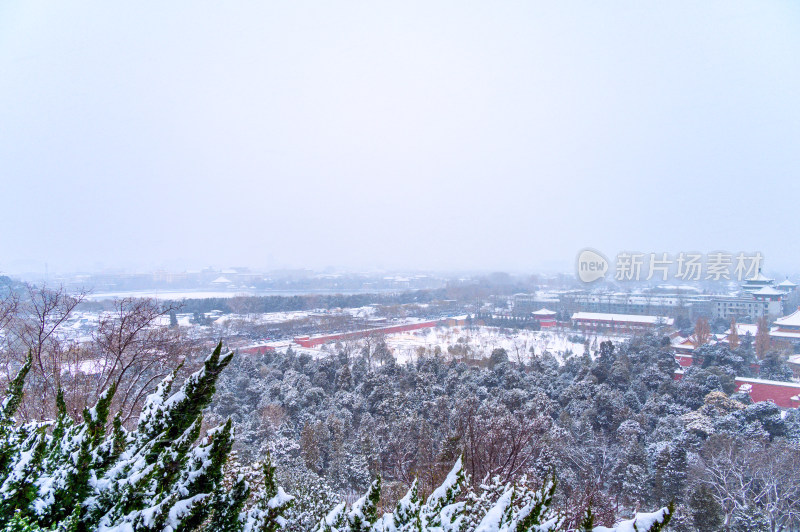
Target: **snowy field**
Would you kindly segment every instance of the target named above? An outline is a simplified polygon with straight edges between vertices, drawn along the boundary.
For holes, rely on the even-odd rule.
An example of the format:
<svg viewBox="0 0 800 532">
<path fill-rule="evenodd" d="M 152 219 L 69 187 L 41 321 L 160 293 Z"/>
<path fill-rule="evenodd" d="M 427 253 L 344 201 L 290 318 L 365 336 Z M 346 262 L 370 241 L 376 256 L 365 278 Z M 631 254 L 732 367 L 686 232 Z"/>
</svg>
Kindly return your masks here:
<svg viewBox="0 0 800 532">
<path fill-rule="evenodd" d="M 386 337 L 387 344 L 399 362 L 413 360 L 421 353 L 432 354 L 439 347 L 443 356 L 451 355 L 475 359 L 487 358 L 496 347 L 505 349 L 511 361 L 528 363 L 532 355 L 540 356 L 546 352 L 563 361 L 569 354 L 580 355 L 584 354 L 584 344 L 570 341 L 568 337 L 580 334 L 575 331 L 546 330 L 542 331 L 514 330 L 483 326 L 471 329 L 460 327 L 440 327 L 390 335 Z M 593 350 L 601 342 L 609 339 L 617 341 L 623 338 L 604 336 L 590 336 L 588 339 Z"/>
<path fill-rule="evenodd" d="M 439 327 L 408 332 L 386 335 L 384 340 L 399 364 L 417 360 L 421 356 L 432 356 L 438 347 L 442 357 L 449 359 L 453 358 L 478 360 L 488 358 L 495 348 L 505 348 L 510 361 L 529 363 L 532 356 L 540 356 L 545 353 L 549 353 L 562 363 L 570 354 L 580 356 L 584 353 L 584 344 L 570 341 L 569 337 L 579 335 L 578 331 L 564 330 L 547 330 L 543 331 L 513 330 L 495 327 L 483 326 L 469 329 L 462 327 Z M 316 357 L 327 356 L 335 352 L 334 344 L 330 343 L 314 348 L 302 349 L 292 343 L 292 349 L 296 352 L 304 352 Z M 622 336 L 590 335 L 588 339 L 592 354 L 598 347 L 600 342 L 607 340 L 618 342 L 628 339 Z M 365 342 L 357 341 L 359 348 Z"/>
</svg>

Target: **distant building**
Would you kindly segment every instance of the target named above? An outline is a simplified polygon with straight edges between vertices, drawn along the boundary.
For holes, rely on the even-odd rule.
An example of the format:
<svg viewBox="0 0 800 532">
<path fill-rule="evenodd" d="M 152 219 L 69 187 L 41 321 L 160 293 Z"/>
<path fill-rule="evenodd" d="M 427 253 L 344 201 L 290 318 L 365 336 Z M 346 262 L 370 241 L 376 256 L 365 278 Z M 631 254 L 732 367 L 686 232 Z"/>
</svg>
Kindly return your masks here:
<svg viewBox="0 0 800 532">
<path fill-rule="evenodd" d="M 737 335 L 740 342 L 748 334 L 754 338 L 757 333 L 758 326 L 755 324 L 740 323 L 736 322 Z M 720 340 L 724 343 L 729 343 L 729 338 L 732 333 L 732 329 L 728 328 L 724 334 L 724 339 Z"/>
<path fill-rule="evenodd" d="M 557 312 L 549 310 L 545 308 L 541 308 L 541 309 L 531 313 L 534 318 L 537 319 L 541 327 L 544 328 L 554 327 L 556 324 L 556 318 Z"/>
<path fill-rule="evenodd" d="M 790 281 L 789 282 L 788 278 L 783 281 L 777 284 L 776 288 L 782 291 L 786 294 L 792 293 L 797 288 L 797 284 Z"/>
<path fill-rule="evenodd" d="M 749 297 L 724 296 L 717 296 L 712 301 L 712 317 L 727 320 L 734 318 L 740 319 L 744 318 L 748 318 L 752 320 L 765 316 L 777 316 L 781 314 L 782 307 L 779 300 L 773 300 L 768 297 L 758 299 L 749 294 Z"/>
<path fill-rule="evenodd" d="M 777 341 L 787 341 L 795 345 L 800 345 L 800 308 L 793 313 L 775 320 L 774 325 L 770 331 L 770 338 Z"/>
<path fill-rule="evenodd" d="M 606 313 L 652 315 L 656 314 L 674 317 L 681 316 L 692 318 L 701 315 L 707 314 L 709 297 L 699 294 L 677 291 L 672 293 L 644 292 L 633 293 L 619 292 L 594 292 L 564 293 L 561 298 L 562 306 L 573 311 Z"/>
<path fill-rule="evenodd" d="M 793 289 L 789 285 L 794 284 L 788 281 L 783 287 L 774 285 L 774 279 L 767 277 L 760 270 L 755 276 L 744 281 L 739 297 L 723 296 L 716 297 L 714 303 L 714 318 L 729 319 L 733 317 L 738 318 L 747 318 L 755 320 L 761 317 L 776 317 L 783 314 L 783 306 L 782 302 Z"/>
<path fill-rule="evenodd" d="M 800 355 L 793 355 L 788 358 L 787 362 L 792 371 L 795 378 L 796 379 L 800 378 Z"/>
<path fill-rule="evenodd" d="M 754 298 L 760 301 L 781 301 L 782 297 L 785 296 L 785 292 L 777 289 L 771 286 L 765 286 L 751 293 Z"/>
<path fill-rule="evenodd" d="M 766 287 L 772 286 L 775 280 L 763 275 L 759 269 L 757 274 L 753 277 L 749 279 L 746 279 L 742 287 L 742 291 L 749 293 L 753 293 Z"/>
<path fill-rule="evenodd" d="M 673 338 L 671 344 L 675 352 L 675 358 L 681 367 L 689 367 L 693 365 L 694 357 L 693 353 L 696 347 L 695 343 L 692 337 L 679 337 Z"/>
<path fill-rule="evenodd" d="M 800 305 L 800 294 L 798 294 L 797 285 L 787 279 L 775 285 L 775 288 L 784 292 L 784 296 L 782 297 L 782 301 L 784 314 L 790 313 Z"/>
<path fill-rule="evenodd" d="M 536 309 L 540 308 L 544 305 L 548 304 L 553 305 L 558 305 L 560 301 L 558 296 L 530 293 L 517 293 L 512 297 L 513 309 L 513 314 L 519 316 L 526 316 L 532 313 Z"/>
<path fill-rule="evenodd" d="M 629 332 L 638 332 L 651 331 L 661 327 L 670 326 L 674 325 L 674 319 L 660 316 L 644 315 L 600 313 L 588 312 L 577 312 L 572 315 L 573 326 L 582 330 L 588 331 Z"/>
</svg>

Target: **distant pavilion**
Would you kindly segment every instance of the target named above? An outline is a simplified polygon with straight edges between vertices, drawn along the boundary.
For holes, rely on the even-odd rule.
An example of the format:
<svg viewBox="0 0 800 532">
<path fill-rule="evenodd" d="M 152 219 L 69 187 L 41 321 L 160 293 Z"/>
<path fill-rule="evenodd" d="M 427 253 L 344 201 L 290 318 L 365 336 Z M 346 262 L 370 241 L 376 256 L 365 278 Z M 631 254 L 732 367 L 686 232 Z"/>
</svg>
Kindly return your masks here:
<svg viewBox="0 0 800 532">
<path fill-rule="evenodd" d="M 541 327 L 543 328 L 547 328 L 556 326 L 556 317 L 557 313 L 545 308 L 532 312 L 533 317 L 538 320 Z"/>
</svg>

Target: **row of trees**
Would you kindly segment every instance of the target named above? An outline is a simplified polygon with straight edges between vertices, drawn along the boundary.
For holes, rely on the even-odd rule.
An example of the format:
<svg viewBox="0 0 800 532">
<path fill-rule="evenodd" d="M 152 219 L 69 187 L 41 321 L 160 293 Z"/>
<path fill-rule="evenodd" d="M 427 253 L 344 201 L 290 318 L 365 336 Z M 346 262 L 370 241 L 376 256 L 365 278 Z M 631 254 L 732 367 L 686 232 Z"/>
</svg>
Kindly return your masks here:
<svg viewBox="0 0 800 532">
<path fill-rule="evenodd" d="M 184 302 L 184 311 L 192 313 L 203 313 L 215 310 L 242 315 L 260 313 L 316 310 L 314 309 L 354 308 L 377 304 L 389 306 L 435 302 L 444 298 L 444 290 L 420 290 L 397 293 L 377 294 L 373 293 L 353 294 L 326 294 L 279 296 L 247 296 L 228 298 L 191 299 Z"/>
<path fill-rule="evenodd" d="M 769 322 L 766 316 L 761 316 L 756 322 L 756 335 L 747 334 L 743 337 L 739 335 L 736 319 L 731 317 L 727 337 L 727 342 L 730 348 L 734 350 L 744 347 L 748 351 L 755 355 L 755 359 L 759 361 L 770 359 L 770 363 L 781 362 L 785 365 L 786 357 L 786 352 L 791 352 L 791 345 L 781 345 L 772 340 L 770 333 Z M 701 347 L 712 343 L 712 331 L 707 318 L 701 317 L 696 320 L 691 339 L 696 347 Z"/>
</svg>

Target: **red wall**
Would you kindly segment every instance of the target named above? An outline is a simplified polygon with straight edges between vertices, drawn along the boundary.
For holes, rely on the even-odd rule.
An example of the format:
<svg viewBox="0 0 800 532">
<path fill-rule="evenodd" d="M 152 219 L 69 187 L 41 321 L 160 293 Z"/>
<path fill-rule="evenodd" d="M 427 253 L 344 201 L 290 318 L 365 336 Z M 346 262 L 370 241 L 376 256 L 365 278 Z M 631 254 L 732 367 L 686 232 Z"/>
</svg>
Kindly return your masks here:
<svg viewBox="0 0 800 532">
<path fill-rule="evenodd" d="M 301 346 L 309 348 L 333 341 L 366 337 L 376 334 L 387 334 L 403 332 L 427 328 L 431 328 L 436 326 L 440 323 L 434 320 L 425 322 L 397 325 L 365 330 L 347 332 L 328 335 L 309 337 L 298 337 L 293 340 Z"/>
<path fill-rule="evenodd" d="M 256 355 L 263 354 L 270 351 L 275 351 L 275 348 L 271 346 L 262 345 L 260 346 L 252 346 L 243 348 L 239 350 L 239 353 Z"/>
<path fill-rule="evenodd" d="M 737 391 L 741 385 L 748 384 L 752 386 L 750 393 L 751 399 L 755 402 L 771 400 L 777 405 L 784 408 L 795 408 L 800 406 L 800 401 L 793 401 L 791 397 L 800 395 L 800 383 L 780 383 L 772 381 L 753 382 L 753 379 L 737 378 L 735 380 Z"/>
<path fill-rule="evenodd" d="M 737 392 L 742 384 L 748 384 L 752 386 L 750 396 L 753 402 L 771 401 L 780 407 L 785 408 L 796 408 L 800 407 L 800 402 L 791 398 L 800 395 L 800 383 L 791 383 L 775 381 L 767 381 L 736 377 L 735 382 Z M 673 377 L 676 381 L 683 379 L 683 373 L 676 371 Z"/>
</svg>

